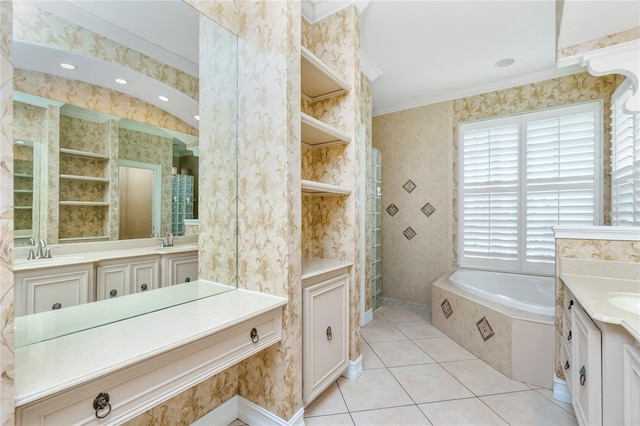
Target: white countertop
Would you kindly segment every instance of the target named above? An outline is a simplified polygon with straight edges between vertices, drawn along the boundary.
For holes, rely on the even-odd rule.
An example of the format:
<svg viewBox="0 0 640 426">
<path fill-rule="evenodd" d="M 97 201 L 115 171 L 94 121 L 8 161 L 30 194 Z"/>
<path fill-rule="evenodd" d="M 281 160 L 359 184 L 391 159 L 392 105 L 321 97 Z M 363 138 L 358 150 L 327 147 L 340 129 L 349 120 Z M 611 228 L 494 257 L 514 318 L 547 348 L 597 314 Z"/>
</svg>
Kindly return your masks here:
<svg viewBox="0 0 640 426">
<path fill-rule="evenodd" d="M 107 375 L 125 367 L 221 331 L 245 320 L 285 305 L 287 298 L 239 289 L 160 310 L 136 317 L 116 322 L 17 348 L 15 352 L 15 394 L 16 406 L 20 406 L 102 376 Z M 161 295 L 162 289 L 147 293 L 149 295 Z M 199 281 L 188 284 L 207 285 L 212 283 Z"/>
<path fill-rule="evenodd" d="M 633 312 L 619 307 L 611 303 L 608 299 L 608 295 L 615 293 L 627 293 L 640 294 L 640 279 L 622 279 L 561 273 L 560 278 L 570 290 L 589 316 L 595 320 L 607 323 L 620 325 L 630 333 L 640 343 L 640 312 Z"/>
<path fill-rule="evenodd" d="M 307 258 L 302 260 L 302 280 L 317 276 L 325 273 L 330 272 L 347 267 L 352 266 L 352 262 L 317 258 Z"/>
</svg>

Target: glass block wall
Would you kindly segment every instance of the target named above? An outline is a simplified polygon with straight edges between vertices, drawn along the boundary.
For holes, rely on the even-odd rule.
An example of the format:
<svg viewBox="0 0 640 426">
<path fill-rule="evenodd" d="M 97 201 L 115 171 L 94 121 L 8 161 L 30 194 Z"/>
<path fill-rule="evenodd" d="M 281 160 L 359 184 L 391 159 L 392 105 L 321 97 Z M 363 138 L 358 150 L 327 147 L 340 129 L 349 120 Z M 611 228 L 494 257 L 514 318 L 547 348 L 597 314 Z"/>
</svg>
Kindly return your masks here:
<svg viewBox="0 0 640 426">
<path fill-rule="evenodd" d="M 382 289 L 382 260 L 381 262 L 382 250 L 381 242 L 382 236 L 382 232 L 381 227 L 382 223 L 381 210 L 382 212 L 381 197 L 381 166 L 382 162 L 381 153 L 378 149 L 372 148 L 371 184 L 372 191 L 371 198 L 372 251 L 372 303 L 372 307 L 374 311 L 380 306 L 380 300 Z"/>
<path fill-rule="evenodd" d="M 174 174 L 172 178 L 172 234 L 175 236 L 181 236 L 185 235 L 185 228 L 184 219 L 193 219 L 194 199 L 194 177 L 189 175 Z"/>
</svg>

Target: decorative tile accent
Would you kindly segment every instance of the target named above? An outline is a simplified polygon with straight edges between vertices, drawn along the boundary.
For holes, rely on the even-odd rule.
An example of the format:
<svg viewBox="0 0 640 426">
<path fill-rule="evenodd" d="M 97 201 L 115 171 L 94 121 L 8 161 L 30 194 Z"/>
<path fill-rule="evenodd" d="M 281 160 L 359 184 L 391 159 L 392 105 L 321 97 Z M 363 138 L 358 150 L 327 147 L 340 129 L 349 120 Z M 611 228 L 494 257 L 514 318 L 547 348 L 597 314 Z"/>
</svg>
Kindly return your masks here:
<svg viewBox="0 0 640 426">
<path fill-rule="evenodd" d="M 426 203 L 421 209 L 422 213 L 423 213 L 428 217 L 432 215 L 436 210 L 435 206 L 434 208 L 430 203 Z"/>
<path fill-rule="evenodd" d="M 393 217 L 399 210 L 399 209 L 396 205 L 392 203 L 386 209 L 386 210 L 389 215 Z"/>
<path fill-rule="evenodd" d="M 448 300 L 448 299 L 445 298 L 441 305 L 442 310 L 445 316 L 445 318 L 449 318 L 453 313 L 453 310 Z"/>
<path fill-rule="evenodd" d="M 493 336 L 494 336 L 494 333 L 486 317 L 482 317 L 476 324 L 477 327 L 484 341 L 486 341 Z"/>
<path fill-rule="evenodd" d="M 411 227 L 407 227 L 403 232 L 403 235 L 409 240 L 410 240 L 415 237 L 416 233 Z"/>
<path fill-rule="evenodd" d="M 415 189 L 417 185 L 411 180 L 409 179 L 403 186 L 404 189 L 409 193 L 410 193 Z"/>
</svg>

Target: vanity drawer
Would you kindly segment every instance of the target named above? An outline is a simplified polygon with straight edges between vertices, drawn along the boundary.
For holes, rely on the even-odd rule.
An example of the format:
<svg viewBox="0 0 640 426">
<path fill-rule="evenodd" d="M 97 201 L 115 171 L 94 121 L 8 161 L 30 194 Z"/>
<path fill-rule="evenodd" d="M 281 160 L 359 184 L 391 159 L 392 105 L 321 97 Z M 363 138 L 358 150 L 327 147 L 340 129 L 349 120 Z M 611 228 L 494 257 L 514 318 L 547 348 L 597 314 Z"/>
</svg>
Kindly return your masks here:
<svg viewBox="0 0 640 426">
<path fill-rule="evenodd" d="M 275 309 L 222 331 L 179 347 L 156 357 L 142 361 L 136 364 L 77 387 L 17 408 L 17 425 L 50 425 L 93 424 L 98 425 L 119 424 L 130 419 L 269 346 L 281 340 L 282 336 L 282 309 Z M 110 412 L 104 419 L 98 419 L 93 405 L 96 398 L 101 392 L 109 395 Z M 109 407 L 97 413 L 102 415 L 108 413 Z"/>
</svg>

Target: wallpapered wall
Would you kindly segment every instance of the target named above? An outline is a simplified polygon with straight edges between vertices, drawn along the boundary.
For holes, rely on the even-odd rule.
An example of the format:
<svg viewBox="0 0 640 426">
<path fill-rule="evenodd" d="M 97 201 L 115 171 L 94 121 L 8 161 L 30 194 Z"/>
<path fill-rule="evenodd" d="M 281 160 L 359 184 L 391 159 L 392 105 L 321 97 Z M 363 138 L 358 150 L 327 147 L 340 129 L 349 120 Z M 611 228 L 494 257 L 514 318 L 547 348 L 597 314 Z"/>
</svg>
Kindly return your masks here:
<svg viewBox="0 0 640 426">
<path fill-rule="evenodd" d="M 457 126 L 461 122 L 499 116 L 599 99 L 603 99 L 604 131 L 603 157 L 605 171 L 609 169 L 609 137 L 610 121 L 608 113 L 610 97 L 620 80 L 620 76 L 595 77 L 585 73 L 573 75 L 441 103 L 376 117 L 373 120 L 373 146 L 382 150 L 382 196 L 383 210 L 394 204 L 399 210 L 394 216 L 383 211 L 383 296 L 426 304 L 431 304 L 431 283 L 457 263 Z M 402 187 L 409 179 L 417 186 L 410 194 Z M 428 202 L 435 210 L 429 217 L 421 210 Z M 410 226 L 415 232 L 415 236 L 409 240 L 403 233 Z M 610 195 L 605 190 L 605 210 L 609 211 Z M 605 172 L 604 189 L 609 187 L 608 173 Z"/>
</svg>

